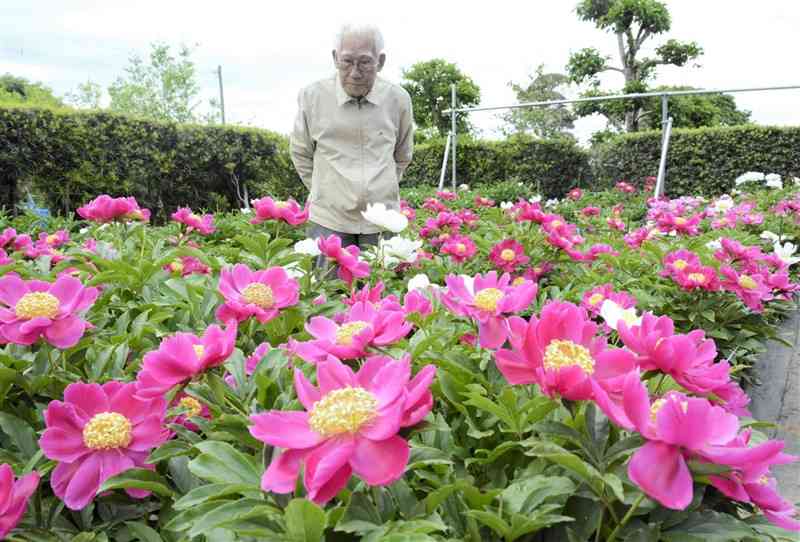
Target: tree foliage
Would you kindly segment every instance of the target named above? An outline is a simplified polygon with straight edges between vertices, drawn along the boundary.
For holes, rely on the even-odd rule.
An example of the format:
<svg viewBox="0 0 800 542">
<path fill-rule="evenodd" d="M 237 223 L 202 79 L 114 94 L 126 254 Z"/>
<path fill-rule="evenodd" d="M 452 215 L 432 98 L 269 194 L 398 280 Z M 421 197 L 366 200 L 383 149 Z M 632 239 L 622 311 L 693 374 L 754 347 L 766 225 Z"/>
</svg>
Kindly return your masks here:
<svg viewBox="0 0 800 542">
<path fill-rule="evenodd" d="M 575 115 L 564 105 L 557 106 L 513 109 L 501 116 L 508 124 L 510 129 L 506 131 L 512 133 L 516 132 L 529 133 L 542 138 L 548 138 L 570 134 L 565 131 L 574 128 Z M 526 102 L 560 100 L 565 99 L 564 94 L 559 90 L 570 83 L 569 76 L 559 73 L 544 73 L 544 65 L 539 65 L 534 75 L 529 75 L 529 81 L 525 84 L 510 82 L 509 85 L 515 93 L 518 102 Z"/>
<path fill-rule="evenodd" d="M 619 91 L 607 92 L 600 89 L 599 74 L 614 70 L 624 76 L 623 94 L 648 91 L 648 82 L 652 80 L 659 65 L 683 66 L 702 55 L 702 49 L 696 42 L 681 42 L 672 38 L 654 49 L 655 56 L 643 56 L 643 46 L 652 38 L 668 32 L 671 27 L 671 17 L 665 4 L 657 0 L 581 0 L 576 9 L 577 15 L 582 20 L 592 23 L 599 29 L 616 35 L 620 65 L 610 65 L 610 57 L 593 48 L 585 48 L 572 54 L 567 65 L 567 72 L 574 83 L 588 83 L 591 87 L 586 96 L 599 96 L 619 93 Z M 576 111 L 580 117 L 597 112 L 606 116 L 613 127 L 631 132 L 639 129 L 642 116 L 646 111 L 642 99 L 618 102 L 600 102 L 583 104 Z"/>
<path fill-rule="evenodd" d="M 460 107 L 476 106 L 480 101 L 480 88 L 471 78 L 459 70 L 456 64 L 448 62 L 443 59 L 434 59 L 427 61 L 419 62 L 402 71 L 403 80 L 402 85 L 411 96 L 415 122 L 422 136 L 444 136 L 451 130 L 451 116 L 442 112 L 451 106 L 451 84 L 456 84 L 456 96 Z M 466 115 L 459 115 L 457 119 L 457 130 L 462 134 L 473 130 Z"/>
<path fill-rule="evenodd" d="M 200 89 L 196 77 L 196 68 L 191 58 L 192 50 L 184 44 L 179 47 L 177 54 L 173 53 L 169 45 L 162 43 L 152 43 L 149 58 L 146 62 L 137 53 L 131 56 L 124 76 L 117 78 L 108 90 L 111 99 L 109 109 L 114 112 L 133 115 L 148 119 L 179 122 L 184 123 L 201 121 L 202 117 L 196 112 L 199 102 Z"/>
<path fill-rule="evenodd" d="M 41 83 L 32 81 L 6 73 L 5 75 L 0 76 L 0 107 L 20 105 L 25 106 L 58 108 L 65 106 L 61 99 L 54 95 L 51 89 Z"/>
</svg>

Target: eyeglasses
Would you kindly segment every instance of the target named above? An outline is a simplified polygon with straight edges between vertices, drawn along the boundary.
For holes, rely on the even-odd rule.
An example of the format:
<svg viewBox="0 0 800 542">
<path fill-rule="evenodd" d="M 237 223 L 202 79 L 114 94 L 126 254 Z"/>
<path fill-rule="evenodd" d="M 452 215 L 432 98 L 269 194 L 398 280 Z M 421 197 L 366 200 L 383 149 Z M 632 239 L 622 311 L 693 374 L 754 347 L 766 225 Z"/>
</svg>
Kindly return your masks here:
<svg viewBox="0 0 800 542">
<path fill-rule="evenodd" d="M 337 62 L 337 67 L 341 70 L 348 72 L 355 66 L 358 70 L 362 72 L 369 71 L 373 70 L 377 64 L 375 60 L 371 59 L 360 59 L 356 61 L 349 59 L 342 59 Z"/>
</svg>

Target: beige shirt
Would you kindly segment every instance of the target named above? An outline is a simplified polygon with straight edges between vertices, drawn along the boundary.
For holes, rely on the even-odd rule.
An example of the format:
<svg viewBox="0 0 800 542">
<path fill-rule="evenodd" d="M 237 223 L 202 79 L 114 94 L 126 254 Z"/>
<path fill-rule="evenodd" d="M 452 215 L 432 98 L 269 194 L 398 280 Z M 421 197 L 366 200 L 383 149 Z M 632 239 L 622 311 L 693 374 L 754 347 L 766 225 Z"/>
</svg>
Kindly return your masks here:
<svg viewBox="0 0 800 542">
<path fill-rule="evenodd" d="M 377 233 L 382 229 L 365 220 L 361 214 L 368 204 L 382 203 L 391 209 L 399 209 L 399 181 L 412 158 L 413 142 L 412 106 L 408 93 L 399 85 L 377 78 L 371 91 L 359 101 L 347 95 L 339 82 L 337 75 L 312 84 L 300 91 L 298 98 L 298 111 L 290 141 L 291 158 L 304 184 L 310 191 L 310 221 L 330 229 L 349 234 Z"/>
</svg>

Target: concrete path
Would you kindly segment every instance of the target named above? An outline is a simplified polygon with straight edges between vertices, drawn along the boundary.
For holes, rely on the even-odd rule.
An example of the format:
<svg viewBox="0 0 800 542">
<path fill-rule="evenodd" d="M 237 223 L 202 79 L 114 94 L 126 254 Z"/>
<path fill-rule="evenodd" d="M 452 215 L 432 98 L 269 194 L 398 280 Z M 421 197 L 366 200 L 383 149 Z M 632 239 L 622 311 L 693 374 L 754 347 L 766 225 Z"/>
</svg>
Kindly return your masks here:
<svg viewBox="0 0 800 542">
<path fill-rule="evenodd" d="M 774 341 L 767 342 L 768 350 L 759 360 L 755 367 L 756 374 L 761 381 L 759 385 L 751 388 L 748 392 L 751 398 L 751 412 L 756 419 L 775 423 L 779 427 L 766 433 L 771 437 L 786 441 L 785 452 L 800 456 L 800 312 L 796 312 L 781 325 L 780 335 L 795 346 L 791 348 Z M 788 465 L 775 467 L 773 471 L 778 481 L 780 491 L 784 497 L 793 502 L 800 502 L 800 461 Z"/>
</svg>

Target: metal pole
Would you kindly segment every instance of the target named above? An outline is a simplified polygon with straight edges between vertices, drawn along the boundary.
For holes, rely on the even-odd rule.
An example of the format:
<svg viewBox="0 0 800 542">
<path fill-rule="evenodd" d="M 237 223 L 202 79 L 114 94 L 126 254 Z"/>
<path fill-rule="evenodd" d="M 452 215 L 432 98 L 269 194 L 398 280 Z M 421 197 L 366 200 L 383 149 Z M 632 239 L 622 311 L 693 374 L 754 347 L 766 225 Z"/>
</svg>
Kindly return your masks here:
<svg viewBox="0 0 800 542">
<path fill-rule="evenodd" d="M 665 127 L 658 174 L 655 192 L 655 198 L 664 194 L 664 187 L 666 164 L 667 155 L 673 119 L 669 118 Z"/>
<path fill-rule="evenodd" d="M 451 123 L 452 145 L 452 188 L 453 192 L 456 192 L 457 173 L 456 164 L 457 130 L 456 125 L 456 118 L 457 114 L 456 109 L 457 105 L 456 88 L 456 84 L 452 83 L 451 86 Z"/>
<path fill-rule="evenodd" d="M 449 132 L 447 136 L 446 143 L 444 150 L 444 154 L 442 163 L 438 188 L 439 192 L 443 189 L 446 171 L 447 163 L 451 141 L 452 136 L 452 132 Z"/>
<path fill-rule="evenodd" d="M 461 108 L 457 110 L 460 113 L 467 112 L 522 108 L 526 107 L 556 105 L 626 99 L 655 97 L 668 96 L 677 96 L 711 94 L 780 90 L 796 90 L 800 89 L 800 85 L 784 86 L 730 89 L 708 90 L 696 90 L 659 92 L 637 93 L 570 99 L 530 102 L 497 106 L 477 107 Z M 450 113 L 450 110 L 446 110 L 442 113 Z"/>
<path fill-rule="evenodd" d="M 224 125 L 226 121 L 225 118 L 225 107 L 223 87 L 223 81 L 222 76 L 221 65 L 218 65 L 218 69 L 217 71 L 218 75 L 219 89 L 220 100 L 221 116 L 221 123 Z"/>
</svg>

